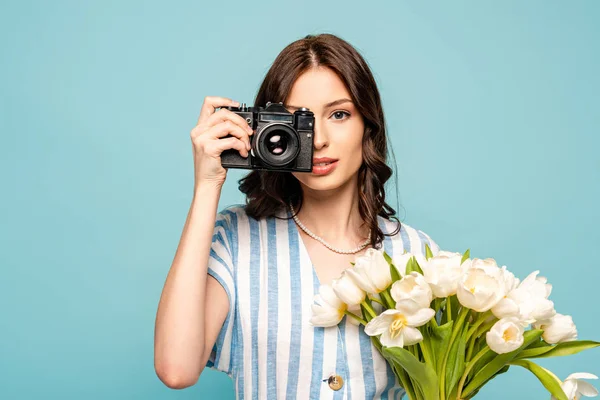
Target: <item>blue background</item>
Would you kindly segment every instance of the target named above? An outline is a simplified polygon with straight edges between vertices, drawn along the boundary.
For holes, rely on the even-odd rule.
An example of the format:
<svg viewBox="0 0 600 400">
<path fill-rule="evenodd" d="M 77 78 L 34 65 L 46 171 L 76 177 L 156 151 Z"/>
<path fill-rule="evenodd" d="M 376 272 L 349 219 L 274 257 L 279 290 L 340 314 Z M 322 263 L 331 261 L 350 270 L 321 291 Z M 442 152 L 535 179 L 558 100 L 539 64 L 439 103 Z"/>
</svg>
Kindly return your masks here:
<svg viewBox="0 0 600 400">
<path fill-rule="evenodd" d="M 597 250 L 599 242 L 600 94 L 600 1 L 549 1 L 359 2 L 204 2 L 108 1 L 2 2 L 0 9 L 0 92 L 1 268 L 0 399 L 233 399 L 233 384 L 225 374 L 206 369 L 196 386 L 180 391 L 170 390 L 157 379 L 153 367 L 153 328 L 159 296 L 178 243 L 192 197 L 193 164 L 190 135 L 205 95 L 219 95 L 250 103 L 272 60 L 287 44 L 309 33 L 334 32 L 354 44 L 370 63 L 380 88 L 398 168 L 399 207 L 392 184 L 387 195 L 402 221 L 427 232 L 445 250 L 463 251 L 470 247 L 473 258 L 492 257 L 522 278 L 537 268 L 555 285 L 552 297 L 559 312 L 573 315 L 581 338 L 600 340 L 596 295 L 600 276 Z M 541 384 L 527 371 L 515 367 L 480 391 L 482 399 L 549 398 Z M 541 362 L 563 379 L 572 372 L 586 371 L 600 375 L 600 349 Z M 235 183 L 245 172 L 231 170 L 219 206 L 245 201 Z"/>
</svg>

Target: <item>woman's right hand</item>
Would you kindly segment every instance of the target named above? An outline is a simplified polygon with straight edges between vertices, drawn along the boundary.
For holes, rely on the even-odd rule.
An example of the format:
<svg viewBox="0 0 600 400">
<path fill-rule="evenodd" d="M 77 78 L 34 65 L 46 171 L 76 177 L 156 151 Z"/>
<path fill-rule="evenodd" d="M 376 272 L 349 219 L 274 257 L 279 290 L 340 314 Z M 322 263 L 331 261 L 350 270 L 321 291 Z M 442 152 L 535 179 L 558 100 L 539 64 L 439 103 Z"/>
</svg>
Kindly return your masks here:
<svg viewBox="0 0 600 400">
<path fill-rule="evenodd" d="M 242 157 L 247 157 L 250 149 L 250 136 L 253 131 L 244 118 L 224 108 L 215 112 L 215 108 L 231 106 L 238 107 L 239 103 L 227 98 L 207 96 L 204 101 L 197 124 L 192 130 L 190 135 L 192 139 L 195 174 L 195 188 L 204 183 L 209 183 L 221 185 L 225 182 L 227 170 L 222 167 L 220 155 L 224 151 L 230 149 L 238 150 Z"/>
</svg>

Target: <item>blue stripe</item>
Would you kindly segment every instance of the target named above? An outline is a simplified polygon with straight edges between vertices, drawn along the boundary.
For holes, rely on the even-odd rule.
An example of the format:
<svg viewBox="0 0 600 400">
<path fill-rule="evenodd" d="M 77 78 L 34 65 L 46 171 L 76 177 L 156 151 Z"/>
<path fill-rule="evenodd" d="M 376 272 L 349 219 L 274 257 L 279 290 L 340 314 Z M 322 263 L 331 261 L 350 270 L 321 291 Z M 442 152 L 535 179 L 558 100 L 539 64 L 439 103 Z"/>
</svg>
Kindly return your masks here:
<svg viewBox="0 0 600 400">
<path fill-rule="evenodd" d="M 361 323 L 359 326 L 359 336 L 360 350 L 363 369 L 365 392 L 365 398 L 373 398 L 377 390 L 376 384 L 373 364 L 372 343 L 370 338 L 364 331 L 364 327 Z"/>
<path fill-rule="evenodd" d="M 300 347 L 302 331 L 301 324 L 302 318 L 301 299 L 301 275 L 300 270 L 299 239 L 297 233 L 294 220 L 288 220 L 288 226 L 290 266 L 290 277 L 291 288 L 290 292 L 291 300 L 291 311 L 292 321 L 289 341 L 290 343 L 288 377 L 286 395 L 286 399 L 295 399 L 297 394 L 299 370 L 301 362 Z"/>
<path fill-rule="evenodd" d="M 341 336 L 341 340 L 344 345 L 343 347 L 344 351 L 344 372 L 346 376 L 346 380 L 345 389 L 347 393 L 347 399 L 350 400 L 352 399 L 351 387 L 351 383 L 350 376 L 348 368 L 349 363 L 347 357 L 347 350 L 346 331 L 346 327 L 349 322 L 348 319 L 349 317 L 345 316 L 342 322 L 338 325 Z"/>
<path fill-rule="evenodd" d="M 394 373 L 386 360 L 386 373 L 388 382 L 382 394 L 381 398 L 387 400 L 388 398 L 389 391 L 394 387 L 396 378 Z M 384 236 L 384 251 L 391 257 L 393 257 L 393 245 L 392 240 L 390 236 Z M 385 234 L 389 233 L 386 226 L 383 221 L 383 217 L 381 217 L 380 227 Z M 404 230 L 402 226 L 402 231 Z"/>
<path fill-rule="evenodd" d="M 218 366 L 219 364 L 226 332 L 228 331 L 231 317 L 234 313 L 231 310 L 233 310 L 234 304 L 231 300 L 231 293 L 228 286 L 218 273 L 213 269 L 209 268 L 207 273 L 212 276 L 222 285 L 225 290 L 230 301 L 230 310 L 227 315 L 224 325 L 221 330 L 218 337 L 216 342 L 213 348 L 215 351 L 215 358 L 214 362 L 210 365 L 206 364 L 210 367 Z M 211 249 L 210 252 L 211 257 L 213 258 L 225 267 L 229 273 L 229 268 L 225 262 Z M 226 372 L 227 374 L 231 374 L 231 362 L 229 368 Z M 230 353 L 231 356 L 231 350 Z"/>
<path fill-rule="evenodd" d="M 343 340 L 341 336 L 341 331 L 343 326 L 345 325 L 347 316 L 345 316 L 342 320 L 337 326 L 337 350 L 336 365 L 336 369 L 335 373 L 343 378 L 345 383 L 342 390 L 335 391 L 333 398 L 335 400 L 339 400 L 344 398 L 344 393 L 346 389 L 349 379 L 346 373 L 345 368 L 347 362 L 345 359 L 345 355 L 342 349 L 343 345 Z"/>
<path fill-rule="evenodd" d="M 249 217 L 250 233 L 250 303 L 251 325 L 251 332 L 250 343 L 252 343 L 252 356 L 251 360 L 245 360 L 252 363 L 252 399 L 258 398 L 258 346 L 254 345 L 258 340 L 258 313 L 260 306 L 260 283 L 261 249 L 258 222 L 253 218 Z"/>
<path fill-rule="evenodd" d="M 277 352 L 278 318 L 278 287 L 277 254 L 276 227 L 276 220 L 272 218 L 267 219 L 268 243 L 268 326 L 267 357 L 267 398 L 277 399 Z"/>
<path fill-rule="evenodd" d="M 421 231 L 417 230 L 418 235 L 420 239 L 421 244 L 420 245 L 423 256 L 427 255 L 426 254 L 425 244 L 427 243 L 431 250 L 431 245 L 429 241 Z M 432 251 L 433 253 L 433 248 Z"/>
<path fill-rule="evenodd" d="M 359 332 L 359 341 L 361 358 L 363 370 L 363 377 L 365 393 L 364 398 L 374 398 L 375 394 L 377 391 L 377 384 L 375 379 L 373 355 L 373 345 L 371 339 L 364 331 L 364 327 L 362 324 L 358 326 Z M 380 217 L 378 217 L 380 227 L 385 233 L 385 229 L 382 225 Z"/>
<path fill-rule="evenodd" d="M 314 327 L 313 346 L 313 351 L 312 370 L 310 399 L 316 399 L 320 398 L 320 392 L 322 384 L 324 344 L 324 327 Z M 313 286 L 314 294 L 318 293 L 320 283 L 316 272 L 313 267 Z"/>
<path fill-rule="evenodd" d="M 244 355 L 244 346 L 241 327 L 240 326 L 241 317 L 239 309 L 239 298 L 235 305 L 235 314 L 233 328 L 233 337 L 230 355 L 230 368 L 236 376 L 236 380 L 237 386 L 236 390 L 243 398 L 244 388 L 244 377 L 242 359 L 239 355 Z M 230 239 L 232 255 L 232 263 L 234 267 L 233 271 L 236 295 L 236 300 L 238 295 L 237 286 L 237 275 L 238 255 L 238 248 L 239 244 L 238 239 L 238 220 L 236 212 L 228 209 L 222 213 L 230 218 L 230 227 L 229 231 L 231 236 Z"/>
<path fill-rule="evenodd" d="M 217 227 L 221 227 L 227 233 L 229 229 L 227 225 L 227 220 L 223 219 L 221 220 L 216 221 L 215 226 Z M 231 252 L 229 248 L 225 243 L 224 239 L 221 234 L 221 232 L 218 232 L 218 238 L 224 247 L 228 252 L 230 257 L 231 257 Z M 214 241 L 214 237 L 213 235 L 213 239 Z"/>
<path fill-rule="evenodd" d="M 400 229 L 400 234 L 402 241 L 403 245 L 403 249 L 411 253 L 413 252 L 412 247 L 408 234 L 404 228 L 403 226 L 401 230 Z"/>
</svg>

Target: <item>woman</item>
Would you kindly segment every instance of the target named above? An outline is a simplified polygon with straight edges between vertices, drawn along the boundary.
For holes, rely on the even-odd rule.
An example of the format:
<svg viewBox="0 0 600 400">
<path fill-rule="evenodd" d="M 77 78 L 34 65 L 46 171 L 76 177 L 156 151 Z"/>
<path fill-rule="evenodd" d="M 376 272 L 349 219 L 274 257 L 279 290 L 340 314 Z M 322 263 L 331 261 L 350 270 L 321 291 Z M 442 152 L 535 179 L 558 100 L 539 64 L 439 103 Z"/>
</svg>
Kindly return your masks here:
<svg viewBox="0 0 600 400">
<path fill-rule="evenodd" d="M 206 365 L 226 373 L 233 378 L 239 398 L 401 398 L 404 392 L 363 329 L 345 317 L 338 326 L 323 328 L 309 324 L 312 303 L 320 284 L 328 284 L 370 247 L 383 248 L 390 254 L 402 254 L 403 250 L 424 253 L 425 242 L 436 252 L 440 249 L 426 234 L 407 225 L 392 222 L 395 212 L 385 201 L 384 183 L 391 177 L 391 169 L 386 165 L 387 143 L 384 118 L 376 83 L 365 61 L 351 45 L 334 35 L 308 36 L 289 45 L 279 54 L 266 76 L 254 104 L 263 106 L 268 102 L 283 102 L 290 113 L 301 107 L 308 107 L 315 115 L 313 169 L 311 173 L 253 171 L 240 181 L 240 190 L 247 195 L 246 207 L 234 206 L 217 213 L 217 204 L 227 171 L 221 166 L 220 155 L 226 149 L 236 149 L 244 157 L 248 156 L 252 132 L 243 118 L 222 107 L 240 105 L 228 98 L 206 97 L 197 125 L 191 132 L 195 167 L 195 194 L 176 255 L 167 278 L 157 313 L 155 344 L 155 368 L 160 379 L 171 388 L 183 388 L 194 384 Z"/>
</svg>

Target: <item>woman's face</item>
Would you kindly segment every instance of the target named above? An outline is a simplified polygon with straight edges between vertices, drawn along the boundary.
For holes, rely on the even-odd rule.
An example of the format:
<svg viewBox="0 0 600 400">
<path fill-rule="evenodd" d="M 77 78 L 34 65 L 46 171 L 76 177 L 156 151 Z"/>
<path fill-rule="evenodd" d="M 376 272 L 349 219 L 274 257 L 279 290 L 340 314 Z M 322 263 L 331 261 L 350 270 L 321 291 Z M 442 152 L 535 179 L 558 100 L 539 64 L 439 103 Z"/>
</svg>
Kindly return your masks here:
<svg viewBox="0 0 600 400">
<path fill-rule="evenodd" d="M 292 173 L 303 185 L 316 191 L 331 190 L 336 189 L 348 183 L 355 178 L 362 163 L 362 142 L 364 131 L 364 122 L 362 116 L 358 112 L 345 85 L 335 72 L 328 68 L 318 67 L 303 73 L 295 82 L 285 104 L 286 108 L 293 113 L 297 108 L 306 107 L 312 111 L 315 117 L 314 136 L 313 169 L 312 173 Z M 323 163 L 327 165 L 318 165 Z"/>
</svg>

